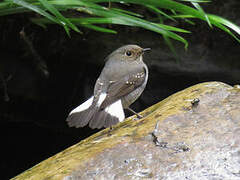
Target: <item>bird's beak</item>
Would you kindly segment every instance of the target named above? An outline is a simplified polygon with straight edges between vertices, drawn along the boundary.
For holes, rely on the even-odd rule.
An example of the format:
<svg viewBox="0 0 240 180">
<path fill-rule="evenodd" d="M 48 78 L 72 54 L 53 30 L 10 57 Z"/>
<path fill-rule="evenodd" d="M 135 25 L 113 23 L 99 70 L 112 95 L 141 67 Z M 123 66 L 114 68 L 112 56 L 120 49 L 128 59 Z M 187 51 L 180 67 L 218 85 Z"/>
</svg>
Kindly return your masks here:
<svg viewBox="0 0 240 180">
<path fill-rule="evenodd" d="M 145 48 L 141 50 L 143 51 L 143 52 L 151 50 L 151 48 Z"/>
<path fill-rule="evenodd" d="M 150 48 L 146 48 L 142 49 L 142 53 L 143 55 L 145 51 L 148 51 L 152 49 Z"/>
</svg>

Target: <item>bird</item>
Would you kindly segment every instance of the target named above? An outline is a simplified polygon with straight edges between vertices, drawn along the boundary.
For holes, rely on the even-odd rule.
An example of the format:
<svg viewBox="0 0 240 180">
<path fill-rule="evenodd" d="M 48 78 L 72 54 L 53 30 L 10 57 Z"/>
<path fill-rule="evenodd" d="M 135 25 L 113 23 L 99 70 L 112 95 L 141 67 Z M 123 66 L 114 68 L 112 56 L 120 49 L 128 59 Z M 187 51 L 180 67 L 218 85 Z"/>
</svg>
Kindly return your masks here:
<svg viewBox="0 0 240 180">
<path fill-rule="evenodd" d="M 126 45 L 117 49 L 110 54 L 106 59 L 105 64 L 98 79 L 97 79 L 94 87 L 94 91 L 93 95 L 86 101 L 71 111 L 68 116 L 66 120 L 69 127 L 74 127 L 78 128 L 83 127 L 87 125 L 92 129 L 96 129 L 111 127 L 116 124 L 123 121 L 125 118 L 124 109 L 128 109 L 139 117 L 142 117 L 139 115 L 129 107 L 131 104 L 137 100 L 144 90 L 146 86 L 148 78 L 148 69 L 147 65 L 143 61 L 143 56 L 144 52 L 150 50 L 150 48 L 142 48 L 137 45 Z"/>
</svg>

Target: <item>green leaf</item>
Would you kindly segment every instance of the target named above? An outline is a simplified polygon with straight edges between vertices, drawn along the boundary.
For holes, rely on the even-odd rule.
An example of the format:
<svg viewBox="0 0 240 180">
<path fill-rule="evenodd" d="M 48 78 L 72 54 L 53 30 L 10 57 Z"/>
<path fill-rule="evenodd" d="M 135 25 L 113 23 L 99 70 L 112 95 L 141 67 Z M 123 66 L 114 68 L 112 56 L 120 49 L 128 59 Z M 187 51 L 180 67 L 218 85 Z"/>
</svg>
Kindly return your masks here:
<svg viewBox="0 0 240 180">
<path fill-rule="evenodd" d="M 39 0 L 44 7 L 58 18 L 58 21 L 63 25 L 65 29 L 68 33 L 69 35 L 69 31 L 68 26 L 70 27 L 77 32 L 80 32 L 80 30 L 73 24 L 67 19 L 52 5 L 47 2 L 49 1 L 43 0 Z"/>
<path fill-rule="evenodd" d="M 212 2 L 210 1 L 212 0 L 179 0 L 177 1 L 189 2 L 202 3 Z"/>
<path fill-rule="evenodd" d="M 190 31 L 179 28 L 177 28 L 175 27 L 162 24 L 158 24 L 154 23 L 161 28 L 162 28 L 166 30 L 178 32 L 185 33 L 192 33 Z"/>
<path fill-rule="evenodd" d="M 171 20 L 176 22 L 176 20 L 171 16 L 170 16 L 162 11 L 155 7 L 150 5 L 146 5 L 146 7 L 150 9 L 152 11 L 158 14 L 162 15 L 168 19 L 172 19 Z"/>
<path fill-rule="evenodd" d="M 235 32 L 240 35 L 240 27 L 236 25 L 230 21 L 221 17 L 215 15 L 209 14 L 207 14 L 208 17 L 210 22 L 230 35 L 239 42 L 240 42 L 240 39 L 235 36 L 228 28 L 232 29 Z M 174 18 L 195 18 L 194 16 L 190 15 L 176 15 L 178 16 L 174 16 Z M 228 27 L 225 27 L 226 26 Z"/>
<path fill-rule="evenodd" d="M 28 12 L 33 11 L 48 19 L 46 23 L 50 23 L 48 21 L 62 25 L 69 35 L 69 28 L 79 31 L 75 25 L 86 26 L 86 24 L 90 28 L 104 32 L 106 30 L 100 29 L 103 27 L 96 26 L 93 24 L 115 24 L 139 27 L 147 29 L 161 34 L 166 37 L 174 39 L 183 42 L 187 47 L 187 42 L 185 39 L 174 32 L 180 32 L 189 33 L 188 31 L 180 29 L 181 28 L 176 29 L 168 27 L 162 24 L 157 24 L 143 18 L 140 14 L 120 8 L 107 8 L 102 5 L 104 2 L 108 3 L 110 0 L 38 0 L 6 0 L 0 3 L 0 15 L 14 14 L 22 12 Z M 239 41 L 238 37 L 231 32 L 233 31 L 240 35 L 239 27 L 233 23 L 221 17 L 207 14 L 204 11 L 198 3 L 209 2 L 208 0 L 157 0 L 111 0 L 112 3 L 114 2 L 126 4 L 130 5 L 135 4 L 140 5 L 147 8 L 156 14 L 161 22 L 165 21 L 162 17 L 176 21 L 177 18 L 183 18 L 191 23 L 190 18 L 197 18 L 206 21 L 210 26 L 213 25 L 221 29 L 229 34 Z M 75 19 L 65 17 L 59 12 L 68 10 L 68 9 L 81 11 L 81 13 L 86 13 L 91 16 L 95 16 L 94 19 L 77 18 Z M 44 27 L 45 22 L 40 20 L 37 23 L 36 19 L 33 21 Z M 194 7 L 191 7 L 185 3 L 182 3 L 183 1 L 192 3 Z M 167 14 L 169 9 L 175 16 Z M 109 30 L 113 33 L 114 30 Z"/>
<path fill-rule="evenodd" d="M 96 31 L 107 33 L 111 33 L 116 34 L 117 32 L 113 30 L 101 27 L 90 24 L 82 24 L 82 26 L 92 29 Z"/>
<path fill-rule="evenodd" d="M 209 14 L 208 16 L 211 21 L 215 21 L 215 26 L 216 26 L 226 32 L 230 35 L 236 40 L 239 42 L 240 42 L 240 39 L 235 36 L 229 29 L 224 26 L 226 26 L 233 30 L 239 34 L 240 34 L 240 28 L 238 26 L 231 22 L 225 19 L 215 15 L 211 15 Z"/>
<path fill-rule="evenodd" d="M 94 24 L 113 24 L 111 19 L 109 18 L 69 18 L 70 21 L 77 25 L 78 25 L 89 28 L 89 29 L 93 29 L 93 30 L 107 33 L 111 33 L 116 34 L 117 32 L 113 30 L 97 26 L 93 25 Z M 53 22 L 47 19 L 43 18 L 32 18 L 31 21 L 41 26 L 44 24 L 49 24 L 53 23 Z"/>
<path fill-rule="evenodd" d="M 143 15 L 129 11 L 123 10 L 124 9 L 115 8 L 111 8 L 112 10 L 119 11 L 119 12 L 131 15 L 138 17 L 143 17 Z"/>
<path fill-rule="evenodd" d="M 187 48 L 188 44 L 186 40 L 180 36 L 176 34 L 161 28 L 155 24 L 153 23 L 149 23 L 148 21 L 135 17 L 118 12 L 115 11 L 110 9 L 107 11 L 103 11 L 100 9 L 91 9 L 94 13 L 95 14 L 100 16 L 109 17 L 115 18 L 115 23 L 119 23 L 129 25 L 141 27 L 147 29 L 161 34 L 169 37 L 180 41 L 184 43 Z"/>
<path fill-rule="evenodd" d="M 45 17 L 58 24 L 59 24 L 59 21 L 51 15 L 44 10 L 36 6 L 26 2 L 27 1 L 17 0 L 13 0 L 13 4 L 14 3 L 18 5 L 22 6 L 39 14 L 40 14 Z"/>
<path fill-rule="evenodd" d="M 193 6 L 197 9 L 198 9 L 201 14 L 202 12 L 202 14 L 205 18 L 205 19 L 210 27 L 212 28 L 212 25 L 208 17 L 208 15 L 207 15 L 199 4 L 195 2 L 192 2 Z"/>
<path fill-rule="evenodd" d="M 208 14 L 209 19 L 222 24 L 228 27 L 233 30 L 237 33 L 240 34 L 240 27 L 230 21 L 226 19 L 216 15 Z"/>
<path fill-rule="evenodd" d="M 171 41 L 167 36 L 163 36 L 165 43 L 167 44 L 174 56 L 177 61 L 178 64 L 180 61 L 180 59 Z"/>
</svg>

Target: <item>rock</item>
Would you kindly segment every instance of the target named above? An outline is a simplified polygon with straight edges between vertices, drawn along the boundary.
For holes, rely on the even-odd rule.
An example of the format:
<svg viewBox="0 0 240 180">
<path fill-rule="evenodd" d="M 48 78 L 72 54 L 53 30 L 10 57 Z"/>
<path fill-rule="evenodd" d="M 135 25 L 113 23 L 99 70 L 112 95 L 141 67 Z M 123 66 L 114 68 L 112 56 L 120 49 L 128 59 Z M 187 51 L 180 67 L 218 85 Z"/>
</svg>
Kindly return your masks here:
<svg viewBox="0 0 240 180">
<path fill-rule="evenodd" d="M 148 178 L 157 179 L 212 179 L 240 179 L 240 91 L 239 86 L 232 87 L 226 84 L 219 82 L 208 82 L 196 85 L 179 92 L 158 103 L 142 112 L 143 118 L 137 121 L 132 117 L 114 127 L 112 131 L 106 129 L 92 136 L 46 160 L 27 171 L 14 178 L 15 180 L 28 179 L 62 179 L 66 180 L 87 179 L 144 179 Z"/>
</svg>

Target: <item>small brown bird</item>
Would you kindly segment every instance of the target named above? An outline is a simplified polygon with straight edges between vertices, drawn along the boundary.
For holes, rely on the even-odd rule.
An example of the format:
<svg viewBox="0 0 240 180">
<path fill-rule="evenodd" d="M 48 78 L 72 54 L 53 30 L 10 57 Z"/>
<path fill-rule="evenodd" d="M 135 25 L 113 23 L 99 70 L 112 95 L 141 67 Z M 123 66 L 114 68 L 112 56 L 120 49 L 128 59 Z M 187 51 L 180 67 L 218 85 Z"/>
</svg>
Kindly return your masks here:
<svg viewBox="0 0 240 180">
<path fill-rule="evenodd" d="M 142 93 L 146 85 L 148 77 L 148 69 L 146 65 L 143 61 L 143 55 L 146 50 L 150 50 L 150 48 L 144 49 L 136 45 L 127 45 L 122 47 L 121 47 L 110 54 L 106 59 L 106 63 L 99 77 L 96 82 L 94 89 L 94 95 L 85 102 L 70 112 L 67 121 L 69 126 L 78 128 L 85 126 L 89 123 L 89 127 L 94 129 L 95 128 L 109 127 L 118 123 L 125 119 L 125 115 L 123 109 L 128 109 L 133 112 L 129 107 Z"/>
</svg>

